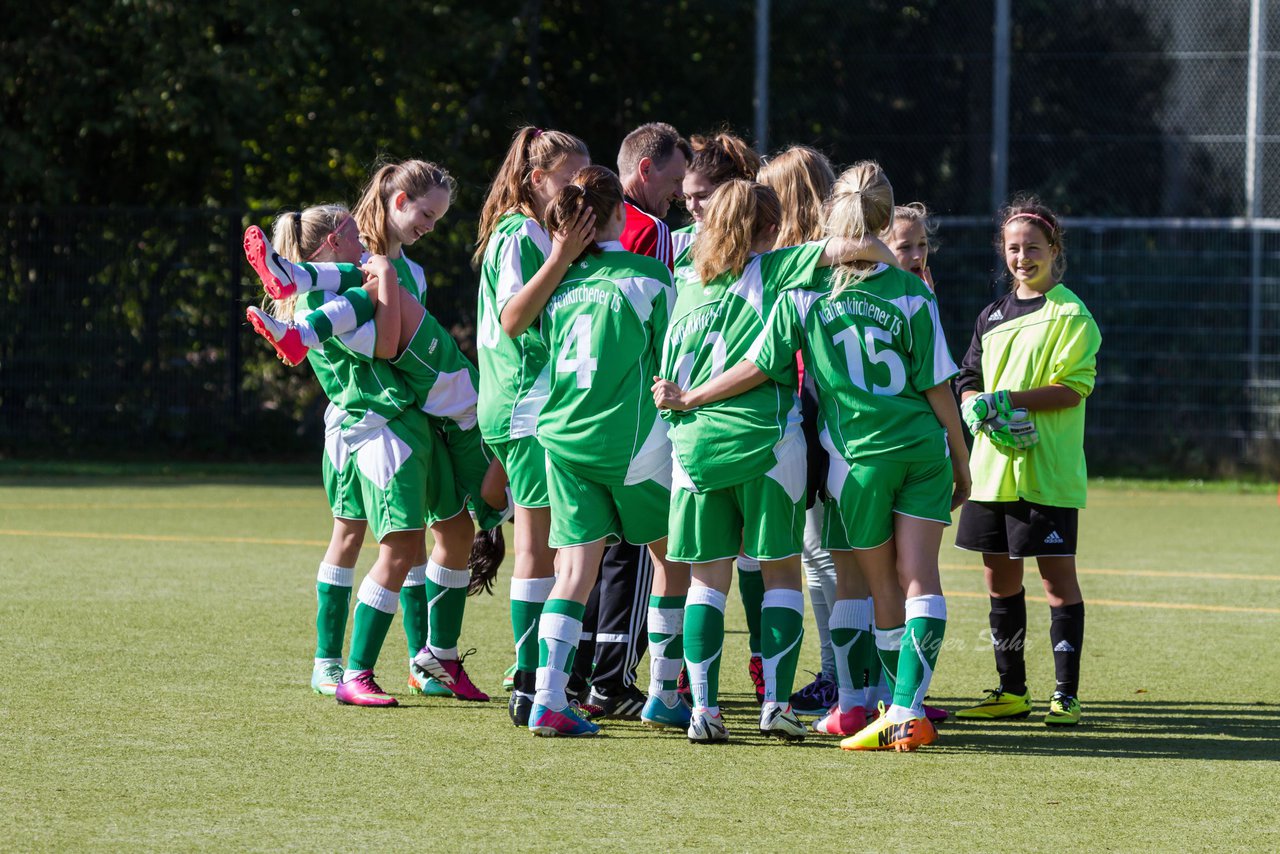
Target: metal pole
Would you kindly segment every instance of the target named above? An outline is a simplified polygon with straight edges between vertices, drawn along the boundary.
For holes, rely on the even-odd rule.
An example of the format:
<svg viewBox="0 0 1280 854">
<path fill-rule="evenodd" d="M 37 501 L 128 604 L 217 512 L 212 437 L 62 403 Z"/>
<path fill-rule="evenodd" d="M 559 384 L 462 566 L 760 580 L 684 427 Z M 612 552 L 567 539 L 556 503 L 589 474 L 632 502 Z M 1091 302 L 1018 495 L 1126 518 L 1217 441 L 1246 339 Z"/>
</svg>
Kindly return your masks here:
<svg viewBox="0 0 1280 854">
<path fill-rule="evenodd" d="M 755 81 L 755 129 L 756 147 L 762 154 L 767 151 L 768 139 L 769 104 L 768 96 L 769 76 L 769 36 L 770 0 L 757 0 L 756 17 L 756 39 L 755 50 L 756 54 Z"/>
<path fill-rule="evenodd" d="M 1265 65 L 1262 59 L 1262 52 L 1266 42 L 1267 0 L 1251 0 L 1247 87 L 1245 185 L 1246 215 L 1251 225 L 1249 343 L 1250 385 L 1255 388 L 1260 376 L 1262 294 L 1262 236 L 1256 222 L 1263 214 L 1264 195 L 1262 181 L 1263 147 L 1259 145 L 1259 137 L 1265 125 L 1265 98 L 1259 96 L 1265 90 Z M 1254 402 L 1250 392 L 1250 409 Z"/>
<path fill-rule="evenodd" d="M 1010 88 L 1011 18 L 1011 0 L 996 0 L 993 33 L 993 100 L 991 154 L 992 186 L 991 207 L 993 212 L 998 210 L 1005 204 L 1008 191 L 1008 152 Z"/>
</svg>

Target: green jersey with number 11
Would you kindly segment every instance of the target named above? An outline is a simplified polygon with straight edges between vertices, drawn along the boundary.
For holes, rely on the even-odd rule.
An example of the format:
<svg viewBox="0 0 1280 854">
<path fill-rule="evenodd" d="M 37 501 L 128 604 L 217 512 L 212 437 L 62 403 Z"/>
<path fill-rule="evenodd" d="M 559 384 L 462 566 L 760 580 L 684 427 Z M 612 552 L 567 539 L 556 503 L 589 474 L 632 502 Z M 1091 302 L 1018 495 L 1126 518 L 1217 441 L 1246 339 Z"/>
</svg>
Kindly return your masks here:
<svg viewBox="0 0 1280 854">
<path fill-rule="evenodd" d="M 650 390 L 658 365 L 658 353 L 665 336 L 673 291 L 671 273 L 661 261 L 624 251 L 619 241 L 600 243 L 602 251 L 572 265 L 541 314 L 541 332 L 550 360 L 550 390 L 538 422 L 538 441 L 567 469 L 588 480 L 610 486 L 639 483 L 670 471 L 670 447 Z"/>
<path fill-rule="evenodd" d="M 744 359 L 763 331 L 784 284 L 807 284 L 817 268 L 826 243 L 814 242 L 767 252 L 750 259 L 739 277 L 727 272 L 706 285 L 696 280 L 681 282 L 663 356 L 662 377 L 687 390 L 701 386 Z M 698 492 L 743 484 L 771 470 L 778 463 L 773 452 L 780 441 L 799 437 L 800 414 L 794 354 L 788 364 L 779 364 L 771 379 L 741 394 L 685 412 L 664 411 L 672 426 L 670 434 L 677 460 Z"/>
<path fill-rule="evenodd" d="M 785 376 L 797 348 L 803 347 L 806 369 L 813 373 L 818 388 L 824 445 L 847 459 L 875 456 L 905 462 L 928 461 L 947 456 L 946 436 L 923 392 L 954 377 L 959 371 L 948 351 L 934 295 L 919 278 L 898 269 L 879 264 L 861 283 L 832 294 L 832 270 L 820 272 L 809 285 L 783 291 L 765 334 L 759 339 L 749 359 L 771 377 Z"/>
</svg>

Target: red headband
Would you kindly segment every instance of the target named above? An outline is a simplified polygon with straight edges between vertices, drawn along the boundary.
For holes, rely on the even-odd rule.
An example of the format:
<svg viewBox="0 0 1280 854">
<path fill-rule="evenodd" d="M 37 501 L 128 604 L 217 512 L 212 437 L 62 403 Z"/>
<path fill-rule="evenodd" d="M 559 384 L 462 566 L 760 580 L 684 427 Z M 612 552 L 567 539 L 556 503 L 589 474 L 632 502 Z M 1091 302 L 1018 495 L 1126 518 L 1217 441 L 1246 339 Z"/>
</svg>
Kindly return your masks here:
<svg viewBox="0 0 1280 854">
<path fill-rule="evenodd" d="M 1002 225 L 1002 229 L 1015 219 L 1020 218 L 1027 218 L 1035 220 L 1043 224 L 1046 228 L 1048 236 L 1052 239 L 1055 235 L 1057 230 L 1055 226 L 1045 218 L 1030 212 L 1018 212 L 1010 215 Z"/>
</svg>

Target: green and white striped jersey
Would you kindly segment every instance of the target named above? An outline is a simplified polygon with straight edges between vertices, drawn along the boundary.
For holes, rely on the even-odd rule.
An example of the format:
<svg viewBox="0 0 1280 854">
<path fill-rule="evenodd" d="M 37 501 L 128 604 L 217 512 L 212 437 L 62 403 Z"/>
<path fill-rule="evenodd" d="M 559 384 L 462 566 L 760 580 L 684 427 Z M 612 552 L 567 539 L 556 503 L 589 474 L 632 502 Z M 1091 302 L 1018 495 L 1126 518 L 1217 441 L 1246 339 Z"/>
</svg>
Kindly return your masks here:
<svg viewBox="0 0 1280 854">
<path fill-rule="evenodd" d="M 486 442 L 497 443 L 534 435 L 539 414 L 546 401 L 548 389 L 547 350 L 535 324 L 514 339 L 508 336 L 500 324 L 501 313 L 506 304 L 540 269 L 551 250 L 551 241 L 546 231 L 534 220 L 520 213 L 510 212 L 500 219 L 487 245 L 481 269 L 477 316 L 477 349 L 481 382 L 478 412 L 481 431 Z"/>
<path fill-rule="evenodd" d="M 674 261 L 673 265 L 675 282 L 678 288 L 683 281 L 695 278 L 693 270 L 693 260 L 692 247 L 698 231 L 696 223 L 671 232 Z"/>
<path fill-rule="evenodd" d="M 585 479 L 605 485 L 635 484 L 657 477 L 667 481 L 672 467 L 665 423 L 658 417 L 650 389 L 657 371 L 659 351 L 666 332 L 674 293 L 670 270 L 660 261 L 625 251 L 619 241 L 600 243 L 602 251 L 572 265 L 542 311 L 541 333 L 549 356 L 549 395 L 538 422 L 538 440 L 566 469 Z"/>
<path fill-rule="evenodd" d="M 920 279 L 901 270 L 881 264 L 861 283 L 832 295 L 832 270 L 820 271 L 809 284 L 784 290 L 765 331 L 747 357 L 768 375 L 783 379 L 793 367 L 795 351 L 803 346 L 806 370 L 813 374 L 817 385 L 823 429 L 822 440 L 829 451 L 848 459 L 875 456 L 906 462 L 935 460 L 947 456 L 945 431 L 922 393 L 959 373 L 948 351 L 934 295 Z"/>
<path fill-rule="evenodd" d="M 308 359 L 325 394 L 334 405 L 346 413 L 342 431 L 375 429 L 401 414 L 404 409 L 415 405 L 415 395 L 389 361 L 372 359 L 373 346 L 372 339 L 367 343 L 368 353 L 352 350 L 338 338 L 332 338 L 320 348 L 309 350 Z M 305 313 L 319 306 L 332 295 L 323 291 L 312 291 L 301 296 L 297 301 L 295 314 Z"/>
<path fill-rule="evenodd" d="M 775 250 L 751 258 L 737 278 L 729 272 L 705 285 L 694 278 L 680 283 L 671 325 L 663 351 L 661 376 L 687 390 L 701 386 L 744 359 L 762 333 L 783 285 L 808 282 L 816 271 L 825 243 L 816 242 Z M 673 474 L 675 484 L 704 491 L 745 483 L 765 473 L 778 464 L 773 452 L 780 442 L 798 437 L 801 418 L 794 357 L 789 366 L 783 366 L 765 382 L 737 396 L 685 412 L 663 411 L 671 426 L 670 435 L 678 465 Z"/>
</svg>

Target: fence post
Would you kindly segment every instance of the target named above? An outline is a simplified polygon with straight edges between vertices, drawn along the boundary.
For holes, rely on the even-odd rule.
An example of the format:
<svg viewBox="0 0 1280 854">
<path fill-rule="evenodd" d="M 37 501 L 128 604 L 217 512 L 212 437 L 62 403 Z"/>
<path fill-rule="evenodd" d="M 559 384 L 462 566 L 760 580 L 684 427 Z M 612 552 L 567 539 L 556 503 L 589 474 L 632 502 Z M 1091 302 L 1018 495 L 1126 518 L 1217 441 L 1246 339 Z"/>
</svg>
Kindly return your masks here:
<svg viewBox="0 0 1280 854">
<path fill-rule="evenodd" d="M 1258 421 L 1259 407 L 1262 402 L 1260 383 L 1262 377 L 1260 361 L 1262 300 L 1263 246 L 1262 236 L 1257 221 L 1263 214 L 1264 192 L 1262 180 L 1265 148 L 1259 144 L 1260 135 L 1265 127 L 1265 98 L 1261 96 L 1265 89 L 1265 64 L 1262 54 L 1266 44 L 1267 0 L 1251 0 L 1247 85 L 1245 194 L 1250 231 L 1249 359 L 1249 380 L 1246 398 L 1250 411 L 1249 428 L 1252 433 Z"/>
<path fill-rule="evenodd" d="M 770 59 L 769 46 L 770 24 L 770 0 L 757 0 L 756 9 L 755 106 L 755 128 L 756 146 L 761 155 L 768 151 L 769 91 L 769 69 Z"/>
<path fill-rule="evenodd" d="M 243 249 L 240 232 L 245 228 L 245 209 L 243 187 L 244 156 L 242 152 L 233 165 L 231 209 L 228 214 L 229 290 L 227 351 L 229 398 L 232 422 L 231 426 L 233 433 L 241 421 L 241 390 L 242 356 L 240 342 L 241 307 L 239 295 L 241 288 Z"/>
<path fill-rule="evenodd" d="M 998 211 L 1006 202 L 1008 183 L 1009 114 L 1010 91 L 1011 11 L 1011 0 L 996 0 L 993 33 L 993 105 L 991 149 L 992 191 L 991 211 Z"/>
</svg>

